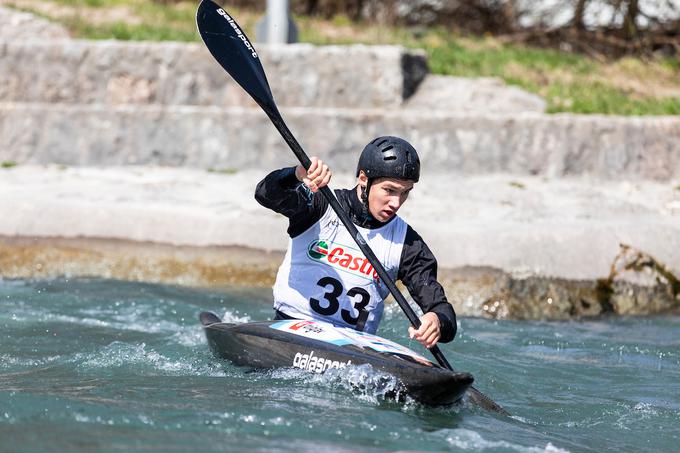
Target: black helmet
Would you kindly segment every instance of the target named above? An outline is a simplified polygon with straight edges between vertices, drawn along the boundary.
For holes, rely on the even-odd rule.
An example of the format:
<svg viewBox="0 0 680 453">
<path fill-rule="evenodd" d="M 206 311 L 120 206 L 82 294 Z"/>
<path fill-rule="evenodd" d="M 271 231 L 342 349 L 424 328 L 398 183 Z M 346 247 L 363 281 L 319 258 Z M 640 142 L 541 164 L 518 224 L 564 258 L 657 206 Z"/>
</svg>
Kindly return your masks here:
<svg viewBox="0 0 680 453">
<path fill-rule="evenodd" d="M 418 155 L 413 146 L 406 141 L 400 138 L 392 136 L 383 136 L 375 139 L 368 144 L 361 153 L 357 169 L 357 177 L 362 169 L 369 180 L 385 177 L 407 180 L 418 182 L 420 170 L 420 164 Z"/>
</svg>

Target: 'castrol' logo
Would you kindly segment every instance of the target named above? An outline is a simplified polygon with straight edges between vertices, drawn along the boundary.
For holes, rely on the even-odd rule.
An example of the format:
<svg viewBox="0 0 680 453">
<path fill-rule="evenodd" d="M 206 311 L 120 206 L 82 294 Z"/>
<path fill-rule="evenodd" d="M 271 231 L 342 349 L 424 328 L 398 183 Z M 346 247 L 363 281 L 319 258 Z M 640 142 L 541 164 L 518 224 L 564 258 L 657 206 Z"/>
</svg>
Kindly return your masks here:
<svg viewBox="0 0 680 453">
<path fill-rule="evenodd" d="M 308 257 L 315 261 L 321 262 L 339 270 L 347 272 L 360 277 L 377 281 L 379 280 L 376 272 L 370 262 L 360 251 L 344 245 L 334 243 L 324 240 L 316 240 L 308 245 Z"/>
</svg>

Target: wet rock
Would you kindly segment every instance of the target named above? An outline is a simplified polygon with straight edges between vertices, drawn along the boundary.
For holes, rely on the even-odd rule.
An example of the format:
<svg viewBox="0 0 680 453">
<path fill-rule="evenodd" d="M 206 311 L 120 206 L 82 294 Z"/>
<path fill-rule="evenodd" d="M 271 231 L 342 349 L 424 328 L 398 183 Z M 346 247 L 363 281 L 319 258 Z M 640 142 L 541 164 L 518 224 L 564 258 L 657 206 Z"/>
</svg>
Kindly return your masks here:
<svg viewBox="0 0 680 453">
<path fill-rule="evenodd" d="M 646 315 L 662 313 L 680 309 L 680 280 L 664 265 L 649 255 L 628 245 L 621 245 L 621 251 L 614 260 L 611 273 L 607 278 L 596 280 L 574 280 L 533 276 L 515 276 L 497 269 L 483 268 L 468 268 L 446 274 L 443 280 L 450 300 L 460 315 L 488 317 L 498 319 L 539 319 L 562 320 L 611 314 L 624 315 Z"/>
<path fill-rule="evenodd" d="M 621 249 L 619 254 L 613 262 L 610 274 L 605 283 L 611 286 L 610 302 L 614 313 L 628 315 L 649 314 L 666 312 L 680 307 L 680 280 L 663 264 L 648 254 L 629 245 L 621 244 Z"/>
<path fill-rule="evenodd" d="M 130 241 L 90 239 L 30 238 L 0 238 L 0 278 L 32 278 L 47 279 L 61 277 L 92 277 L 171 284 L 195 287 L 217 287 L 228 285 L 270 286 L 283 255 L 276 252 L 265 252 L 239 247 L 178 247 L 146 242 L 142 243 Z"/>
<path fill-rule="evenodd" d="M 458 313 L 465 316 L 479 316 L 500 319 L 540 319 L 563 320 L 587 316 L 597 316 L 607 311 L 607 305 L 602 302 L 601 292 L 598 282 L 561 279 L 532 276 L 526 277 L 515 277 L 497 269 L 479 268 L 476 272 L 466 271 L 467 276 L 462 279 L 446 279 L 444 284 L 449 298 Z"/>
<path fill-rule="evenodd" d="M 180 247 L 144 242 L 92 239 L 22 238 L 0 238 L 0 278 L 96 277 L 206 287 L 237 285 L 268 287 L 272 285 L 282 256 L 278 251 L 269 253 L 242 247 Z M 441 278 L 449 299 L 459 316 L 474 316 L 498 319 L 564 320 L 609 314 L 626 315 L 647 315 L 680 310 L 680 295 L 677 291 L 677 279 L 649 255 L 627 248 L 626 257 L 634 257 L 612 281 L 608 278 L 597 281 L 560 279 L 532 276 L 516 276 L 490 267 L 467 267 L 443 271 Z M 633 283 L 625 278 L 642 278 L 628 274 L 636 268 L 645 274 L 647 284 Z M 651 266 L 652 274 L 646 272 Z"/>
</svg>

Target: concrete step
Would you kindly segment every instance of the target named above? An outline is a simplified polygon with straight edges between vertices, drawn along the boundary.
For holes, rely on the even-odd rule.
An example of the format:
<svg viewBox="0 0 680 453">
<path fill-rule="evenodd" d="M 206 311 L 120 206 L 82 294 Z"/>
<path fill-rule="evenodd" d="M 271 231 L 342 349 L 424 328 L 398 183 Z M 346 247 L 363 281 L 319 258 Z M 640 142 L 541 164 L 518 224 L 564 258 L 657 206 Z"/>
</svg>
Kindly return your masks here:
<svg viewBox="0 0 680 453">
<path fill-rule="evenodd" d="M 232 106 L 255 106 L 254 102 L 214 60 L 204 45 L 197 43 L 63 40 L 31 40 L 19 42 L 0 41 L 0 101 L 88 104 L 146 104 Z M 277 103 L 282 106 L 361 108 L 397 108 L 416 88 L 428 71 L 423 51 L 409 50 L 396 46 L 314 46 L 307 44 L 274 46 L 259 45 L 258 50 Z"/>
<path fill-rule="evenodd" d="M 543 113 L 546 108 L 546 102 L 541 98 L 514 86 L 508 86 L 502 80 L 495 78 L 467 78 L 436 75 L 428 75 L 420 85 L 414 95 L 405 101 L 404 108 L 418 110 L 430 110 L 454 112 L 509 114 L 527 112 Z"/>
<path fill-rule="evenodd" d="M 444 270 L 470 266 L 488 266 L 518 275 L 552 276 L 573 279 L 594 279 L 607 277 L 622 242 L 647 252 L 668 266 L 677 276 L 680 272 L 680 193 L 673 183 L 605 181 L 588 178 L 566 178 L 551 180 L 540 177 L 499 174 L 455 178 L 425 172 L 400 213 L 427 241 Z M 20 165 L 0 172 L 0 236 L 19 237 L 107 238 L 185 246 L 240 246 L 266 250 L 285 250 L 287 219 L 260 206 L 253 198 L 254 186 L 273 168 L 269 166 L 223 174 L 194 169 L 138 166 L 98 168 Z M 354 183 L 353 174 L 339 172 L 333 179 L 332 188 L 351 187 Z"/>
<path fill-rule="evenodd" d="M 572 115 L 453 113 L 400 109 L 287 108 L 282 110 L 285 120 L 308 154 L 320 156 L 332 163 L 337 171 L 353 171 L 358 154 L 368 141 L 379 135 L 399 135 L 411 141 L 419 151 L 425 172 L 442 173 L 449 175 L 503 173 L 552 177 L 589 175 L 600 178 L 673 180 L 680 177 L 680 117 L 618 117 L 591 115 Z M 205 168 L 274 168 L 294 163 L 293 154 L 260 108 L 143 105 L 0 103 L 0 161 L 37 164 L 56 163 L 67 165 L 160 165 Z"/>
</svg>

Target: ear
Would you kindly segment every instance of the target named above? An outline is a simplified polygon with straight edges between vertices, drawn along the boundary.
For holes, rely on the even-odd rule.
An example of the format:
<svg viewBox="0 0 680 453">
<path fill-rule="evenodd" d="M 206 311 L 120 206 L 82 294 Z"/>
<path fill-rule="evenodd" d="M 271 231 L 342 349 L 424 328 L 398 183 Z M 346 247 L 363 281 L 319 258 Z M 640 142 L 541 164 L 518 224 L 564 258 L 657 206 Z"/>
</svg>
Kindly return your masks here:
<svg viewBox="0 0 680 453">
<path fill-rule="evenodd" d="M 357 179 L 358 184 L 364 187 L 368 186 L 367 185 L 368 179 L 365 173 L 361 170 Z"/>
</svg>

